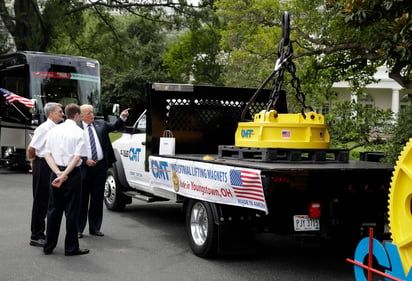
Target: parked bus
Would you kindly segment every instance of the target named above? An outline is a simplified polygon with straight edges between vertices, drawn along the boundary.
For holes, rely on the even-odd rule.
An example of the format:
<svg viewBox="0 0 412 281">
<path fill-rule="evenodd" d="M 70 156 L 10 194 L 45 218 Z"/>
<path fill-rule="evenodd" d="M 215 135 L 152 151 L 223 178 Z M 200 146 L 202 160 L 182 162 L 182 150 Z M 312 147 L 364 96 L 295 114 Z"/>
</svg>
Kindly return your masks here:
<svg viewBox="0 0 412 281">
<path fill-rule="evenodd" d="M 26 149 L 31 140 L 33 132 L 37 126 L 46 120 L 43 109 L 45 104 L 49 102 L 57 102 L 65 106 L 70 103 L 83 104 L 87 103 L 93 105 L 95 109 L 95 115 L 102 115 L 99 62 L 93 59 L 77 56 L 61 55 L 26 51 L 0 55 L 0 88 L 19 96 L 30 100 L 34 106 L 28 106 L 20 102 L 10 102 L 4 93 L 0 95 L 0 145 L 1 151 L 0 164 L 8 166 L 22 166 L 28 163 Z"/>
</svg>

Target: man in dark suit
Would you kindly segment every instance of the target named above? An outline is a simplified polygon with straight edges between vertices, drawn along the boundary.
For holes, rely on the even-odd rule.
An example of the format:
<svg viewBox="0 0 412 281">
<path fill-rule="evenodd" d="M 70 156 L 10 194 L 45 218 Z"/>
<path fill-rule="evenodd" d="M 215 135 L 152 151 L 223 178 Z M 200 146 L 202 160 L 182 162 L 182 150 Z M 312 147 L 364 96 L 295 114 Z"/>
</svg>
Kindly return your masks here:
<svg viewBox="0 0 412 281">
<path fill-rule="evenodd" d="M 93 106 L 87 104 L 80 106 L 82 122 L 78 125 L 85 131 L 86 141 L 88 152 L 87 160 L 84 161 L 83 175 L 82 194 L 79 223 L 79 230 L 78 237 L 82 239 L 84 230 L 88 219 L 89 227 L 89 234 L 97 236 L 105 236 L 101 231 L 101 227 L 103 219 L 103 201 L 105 182 L 107 170 L 116 160 L 114 152 L 109 137 L 110 132 L 120 129 L 124 124 L 128 115 L 128 109 L 122 111 L 120 117 L 116 122 L 112 124 L 102 120 L 94 120 Z"/>
</svg>

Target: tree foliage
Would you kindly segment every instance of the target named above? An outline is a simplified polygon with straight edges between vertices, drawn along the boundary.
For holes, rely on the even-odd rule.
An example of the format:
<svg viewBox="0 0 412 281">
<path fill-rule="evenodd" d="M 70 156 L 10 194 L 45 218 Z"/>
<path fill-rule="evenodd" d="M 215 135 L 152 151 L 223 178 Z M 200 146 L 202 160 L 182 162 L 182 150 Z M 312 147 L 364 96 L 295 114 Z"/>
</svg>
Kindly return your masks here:
<svg viewBox="0 0 412 281">
<path fill-rule="evenodd" d="M 6 6 L 6 0 L 0 0 L 0 17 L 4 26 L 9 33 L 17 50 L 45 51 L 49 52 L 84 56 L 98 59 L 101 65 L 102 91 L 103 102 L 108 110 L 112 103 L 120 103 L 122 107 L 134 106 L 142 103 L 142 95 L 144 84 L 150 81 L 163 82 L 169 81 L 164 67 L 162 58 L 167 40 L 166 34 L 169 29 L 177 30 L 188 23 L 183 14 L 189 18 L 202 15 L 184 0 L 176 1 L 143 1 L 139 0 L 119 1 L 114 0 L 110 1 L 42 0 L 37 1 L 15 0 L 13 5 Z"/>
<path fill-rule="evenodd" d="M 130 16 L 111 15 L 102 9 L 97 16 L 93 11 L 84 12 L 83 17 L 84 27 L 74 36 L 69 37 L 63 32 L 57 41 L 51 46 L 50 51 L 57 53 L 77 54 L 98 59 L 101 65 L 101 73 L 103 102 L 109 111 L 113 103 L 119 103 L 123 108 L 140 106 L 145 102 L 143 93 L 145 84 L 150 81 L 164 82 L 168 80 L 166 71 L 163 67 L 162 55 L 165 51 L 166 38 L 161 24 L 142 18 Z M 104 23 L 100 21 L 102 15 L 106 18 Z"/>
<path fill-rule="evenodd" d="M 222 76 L 225 62 L 223 57 L 224 55 L 219 44 L 221 38 L 220 33 L 220 21 L 216 15 L 213 6 L 213 1 L 204 4 L 203 10 L 194 10 L 194 17 L 188 20 L 188 30 L 182 34 L 177 36 L 168 47 L 168 50 L 164 57 L 164 65 L 168 68 L 170 76 L 175 82 L 186 83 L 218 85 L 223 85 Z"/>
<path fill-rule="evenodd" d="M 170 75 L 175 82 L 184 83 L 190 82 L 196 84 L 203 83 L 213 85 L 222 85 L 221 74 L 223 70 L 223 66 L 221 60 L 222 53 L 219 47 L 220 35 L 213 27 L 206 26 L 199 29 L 189 31 L 182 35 L 172 44 L 168 46 L 168 51 L 164 57 L 164 63 L 167 67 Z"/>
<path fill-rule="evenodd" d="M 341 0 L 339 1 L 329 1 L 329 5 L 340 10 L 340 16 L 349 27 L 357 29 L 359 33 L 364 34 L 367 40 L 368 45 L 364 44 L 359 48 L 360 52 L 359 57 L 367 60 L 372 59 L 383 61 L 387 64 L 390 70 L 389 76 L 395 80 L 401 85 L 406 88 L 412 88 L 412 72 L 412 6 L 409 0 L 387 0 L 383 1 L 377 0 L 367 1 L 355 0 Z"/>
<path fill-rule="evenodd" d="M 351 82 L 354 91 L 361 93 L 364 86 L 371 82 L 377 66 L 387 64 L 390 70 L 390 76 L 406 88 L 412 88 L 411 77 L 411 37 L 412 29 L 410 0 L 292 0 L 288 1 L 274 0 L 247 1 L 241 0 L 205 0 L 195 9 L 184 0 L 175 1 L 167 0 L 130 0 L 126 1 L 112 0 L 77 1 L 72 0 L 0 0 L 0 27 L 8 33 L 0 32 L 0 39 L 11 38 L 11 46 L 4 40 L 0 51 L 8 51 L 14 46 L 18 50 L 44 51 L 92 57 L 100 60 L 104 103 L 120 102 L 123 107 L 140 103 L 143 84 L 150 81 L 165 82 L 169 81 L 202 83 L 242 87 L 257 87 L 272 72 L 278 57 L 278 45 L 281 39 L 282 17 L 286 10 L 291 16 L 291 38 L 294 49 L 293 60 L 296 64 L 302 90 L 306 94 L 307 104 L 319 111 L 335 102 L 335 94 L 331 89 L 334 82 L 346 80 Z M 368 130 L 382 126 L 386 115 L 382 112 L 365 112 L 352 103 L 340 105 L 342 109 L 357 111 L 356 118 L 343 112 L 332 112 L 338 118 L 336 122 L 330 122 L 333 133 L 342 142 L 351 139 L 362 144 L 371 140 Z M 291 76 L 286 72 L 284 85 L 289 94 L 295 92 L 290 84 Z M 288 98 L 289 111 L 298 111 L 295 101 Z M 180 34 L 176 37 L 166 35 L 171 30 Z"/>
<path fill-rule="evenodd" d="M 337 145 L 352 142 L 353 147 L 350 147 L 351 149 L 357 146 L 365 146 L 382 142 L 383 132 L 393 120 L 392 118 L 393 112 L 389 109 L 384 110 L 376 107 L 372 107 L 370 108 L 365 105 L 353 102 L 354 101 L 344 101 L 342 102 L 337 102 L 332 110 L 326 116 L 326 121 L 328 125 L 330 134 L 332 138 L 332 144 Z"/>
<path fill-rule="evenodd" d="M 282 32 L 282 15 L 286 10 L 291 16 L 291 38 L 294 49 L 293 59 L 296 63 L 303 90 L 309 99 L 308 104 L 317 109 L 328 105 L 333 109 L 328 116 L 328 123 L 332 137 L 333 146 L 351 142 L 350 149 L 359 146 L 374 146 L 388 136 L 382 133 L 389 125 L 391 111 L 374 108 L 368 110 L 361 105 L 350 102 L 338 103 L 334 100 L 335 94 L 331 89 L 334 82 L 349 80 L 353 92 L 361 94 L 364 86 L 374 81 L 373 76 L 377 66 L 386 64 L 390 70 L 390 76 L 405 88 L 412 88 L 410 83 L 411 73 L 411 8 L 410 1 L 388 1 L 338 0 L 325 1 L 321 0 L 261 1 L 217 0 L 218 12 L 225 24 L 222 33 L 222 46 L 228 53 L 228 64 L 225 81 L 232 85 L 239 81 L 244 86 L 255 86 L 272 71 L 275 62 L 278 57 L 277 48 Z"/>
<path fill-rule="evenodd" d="M 295 49 L 295 58 L 299 60 L 300 64 L 313 70 L 314 78 L 321 76 L 328 76 L 331 82 L 350 80 L 356 87 L 361 88 L 368 83 L 377 66 L 387 63 L 390 69 L 392 77 L 405 87 L 410 87 L 411 43 L 411 8 L 410 1 L 394 1 L 333 0 L 327 1 L 322 0 L 260 1 L 218 0 L 217 5 L 219 14 L 224 18 L 227 27 L 222 34 L 222 44 L 230 53 L 231 64 L 235 65 L 239 73 L 245 73 L 245 79 L 254 80 L 259 80 L 258 76 L 263 65 L 268 65 L 277 58 L 275 42 L 279 42 L 282 14 L 287 10 L 291 15 L 291 36 Z M 243 71 L 251 66 L 255 71 L 250 72 Z"/>
<path fill-rule="evenodd" d="M 81 29 L 82 12 L 87 11 L 95 11 L 97 15 L 101 17 L 101 21 L 104 22 L 110 26 L 110 22 L 106 22 L 106 14 L 101 12 L 102 10 L 115 12 L 119 14 L 130 14 L 156 22 L 161 22 L 164 27 L 169 26 L 179 27 L 183 24 L 182 15 L 190 15 L 193 10 L 193 6 L 188 4 L 186 0 L 173 1 L 169 0 L 165 1 L 157 0 L 148 1 L 140 0 L 131 0 L 127 1 L 113 0 L 108 1 L 104 0 L 84 1 L 70 0 L 0 0 L 0 17 L 3 25 L 12 37 L 17 50 L 47 51 L 50 45 L 59 35 L 63 29 L 70 36 L 75 35 L 80 29 L 70 28 L 78 19 L 77 27 Z"/>
<path fill-rule="evenodd" d="M 398 114 L 397 118 L 397 122 L 388 127 L 386 133 L 392 136 L 387 140 L 387 144 L 385 147 L 386 161 L 393 163 L 396 162 L 402 150 L 411 137 L 412 135 L 412 104 L 408 104 L 406 107 L 401 109 Z"/>
</svg>

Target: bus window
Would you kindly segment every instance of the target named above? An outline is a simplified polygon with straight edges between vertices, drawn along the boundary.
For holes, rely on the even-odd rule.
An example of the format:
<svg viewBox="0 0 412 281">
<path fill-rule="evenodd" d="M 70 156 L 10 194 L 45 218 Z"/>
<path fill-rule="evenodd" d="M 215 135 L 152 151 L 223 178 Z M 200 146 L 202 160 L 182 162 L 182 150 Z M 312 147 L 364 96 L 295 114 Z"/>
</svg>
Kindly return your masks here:
<svg viewBox="0 0 412 281">
<path fill-rule="evenodd" d="M 77 93 L 77 81 L 72 80 L 54 79 L 46 79 L 42 81 L 41 90 L 42 88 L 41 95 L 46 97 L 47 102 L 56 102 L 62 104 L 63 108 L 67 105 L 71 103 L 79 104 L 79 101 Z"/>
</svg>

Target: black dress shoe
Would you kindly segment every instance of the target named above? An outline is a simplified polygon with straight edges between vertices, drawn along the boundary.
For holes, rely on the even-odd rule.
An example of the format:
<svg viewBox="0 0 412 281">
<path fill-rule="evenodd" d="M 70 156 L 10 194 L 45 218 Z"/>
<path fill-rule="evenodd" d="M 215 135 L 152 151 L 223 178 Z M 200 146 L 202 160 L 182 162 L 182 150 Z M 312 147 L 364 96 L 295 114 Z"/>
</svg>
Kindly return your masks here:
<svg viewBox="0 0 412 281">
<path fill-rule="evenodd" d="M 96 231 L 94 232 L 90 232 L 91 235 L 98 236 L 104 236 L 104 234 L 100 231 Z"/>
<path fill-rule="evenodd" d="M 79 232 L 78 234 L 78 238 L 83 238 L 83 233 Z"/>
<path fill-rule="evenodd" d="M 79 249 L 81 248 L 77 249 L 76 251 L 69 253 L 65 253 L 65 256 L 70 256 L 81 255 L 88 254 L 90 252 L 89 249 Z"/>
<path fill-rule="evenodd" d="M 30 241 L 30 245 L 33 246 L 43 247 L 45 243 L 45 240 L 43 239 L 31 239 Z"/>
</svg>

